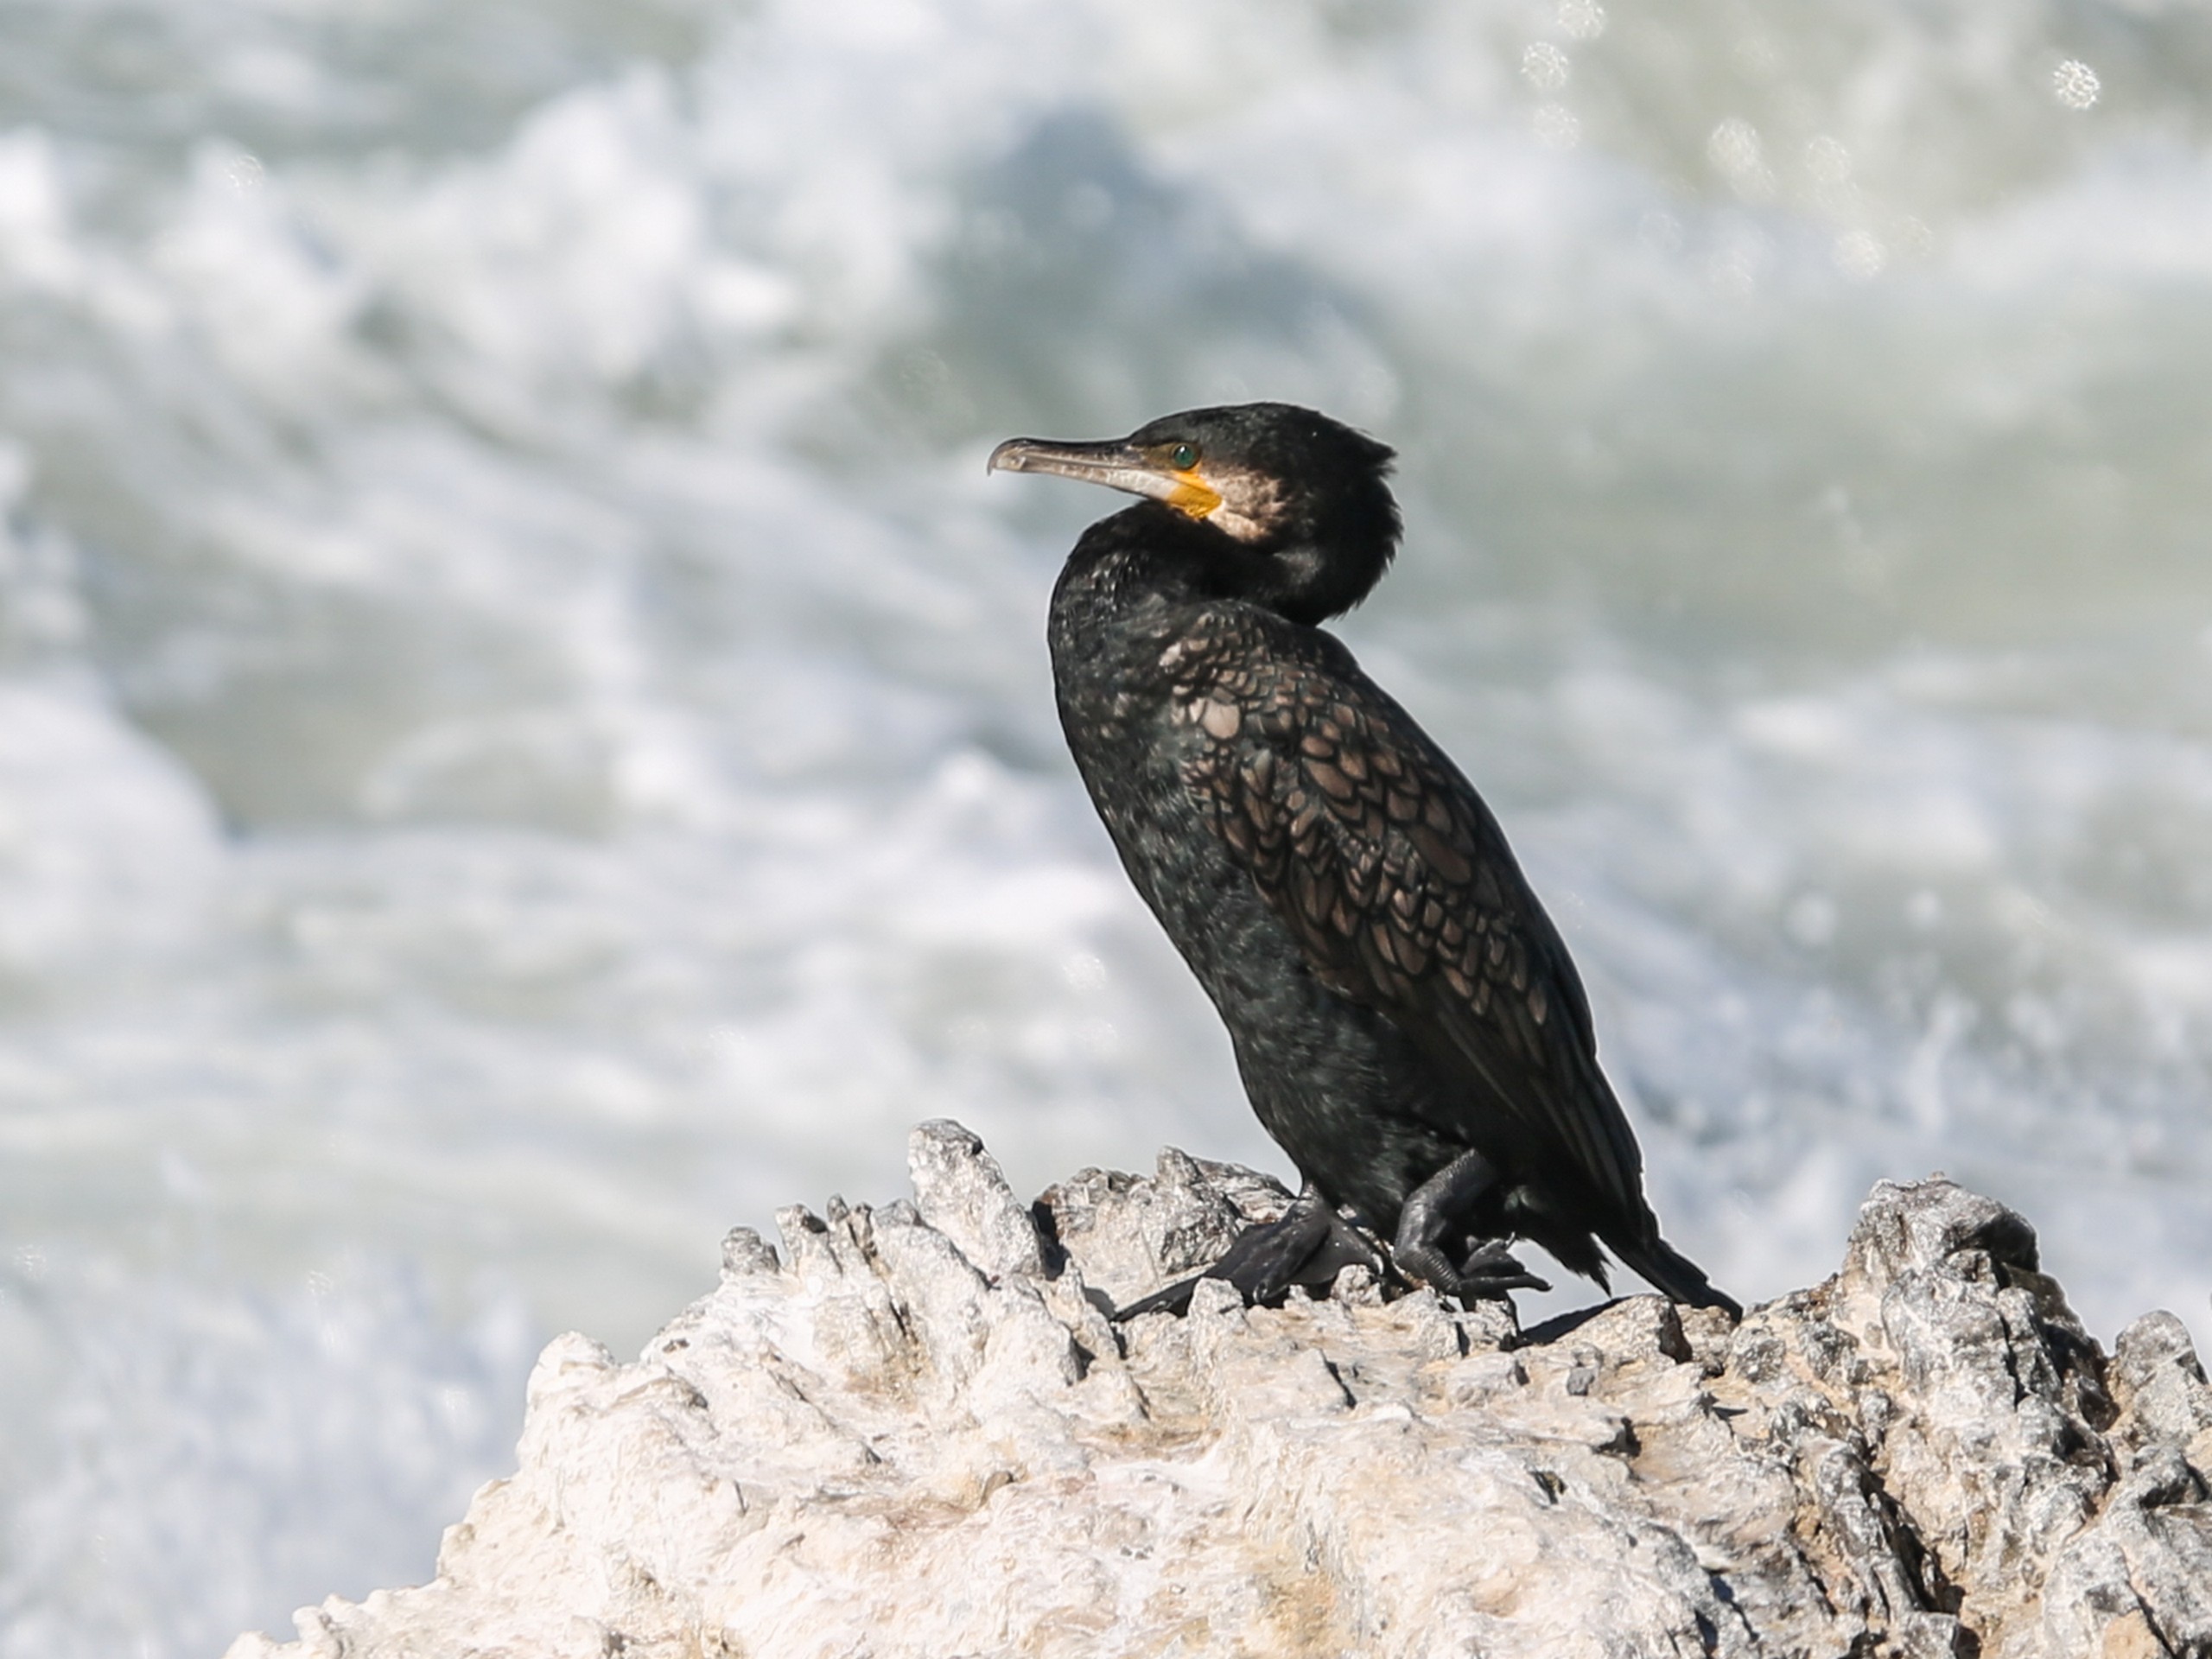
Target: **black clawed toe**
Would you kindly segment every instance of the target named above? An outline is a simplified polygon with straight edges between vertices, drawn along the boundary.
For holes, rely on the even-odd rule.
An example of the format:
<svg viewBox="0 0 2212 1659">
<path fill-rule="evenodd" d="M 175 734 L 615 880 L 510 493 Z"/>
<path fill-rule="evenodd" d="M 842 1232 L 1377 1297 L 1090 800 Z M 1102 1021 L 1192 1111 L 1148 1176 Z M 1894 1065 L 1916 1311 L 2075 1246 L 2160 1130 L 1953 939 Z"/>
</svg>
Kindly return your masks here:
<svg viewBox="0 0 2212 1659">
<path fill-rule="evenodd" d="M 1499 1179 L 1495 1166 L 1480 1153 L 1471 1149 L 1460 1154 L 1414 1191 L 1402 1207 L 1391 1253 L 1394 1265 L 1404 1277 L 1465 1302 L 1506 1297 L 1512 1289 L 1549 1290 L 1548 1283 L 1531 1274 L 1510 1254 L 1505 1240 L 1461 1238 L 1461 1255 L 1456 1262 L 1442 1248 L 1446 1236 L 1459 1227 L 1476 1200 L 1492 1189 Z"/>
<path fill-rule="evenodd" d="M 1507 1241 L 1496 1239 L 1481 1243 L 1461 1260 L 1458 1268 L 1459 1282 L 1459 1294 L 1462 1300 L 1503 1298 L 1516 1288 L 1548 1293 L 1552 1287 L 1548 1281 L 1529 1272 L 1510 1252 Z"/>
<path fill-rule="evenodd" d="M 1550 1290 L 1548 1282 L 1529 1272 L 1510 1252 L 1505 1241 L 1491 1240 L 1476 1248 L 1455 1265 L 1439 1248 L 1425 1244 L 1393 1249 L 1393 1264 L 1405 1278 L 1459 1299 L 1463 1304 L 1479 1300 L 1502 1300 L 1515 1289 Z"/>
<path fill-rule="evenodd" d="M 1239 1236 L 1218 1261 L 1204 1272 L 1170 1285 L 1118 1310 L 1114 1317 L 1122 1322 L 1152 1312 L 1185 1313 L 1198 1282 L 1210 1279 L 1221 1280 L 1236 1289 L 1248 1306 L 1277 1304 L 1293 1285 L 1326 1290 L 1345 1266 L 1363 1266 L 1381 1279 L 1389 1270 L 1382 1251 L 1360 1228 L 1334 1213 L 1310 1188 L 1276 1222 L 1255 1225 Z"/>
</svg>

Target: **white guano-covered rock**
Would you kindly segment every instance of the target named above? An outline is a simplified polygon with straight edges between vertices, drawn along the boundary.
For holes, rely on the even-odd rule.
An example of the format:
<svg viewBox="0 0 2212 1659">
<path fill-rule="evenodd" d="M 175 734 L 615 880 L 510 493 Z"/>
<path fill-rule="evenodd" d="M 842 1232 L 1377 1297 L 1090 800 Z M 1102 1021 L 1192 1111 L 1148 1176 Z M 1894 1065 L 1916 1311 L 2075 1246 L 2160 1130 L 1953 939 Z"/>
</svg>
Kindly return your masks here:
<svg viewBox="0 0 2212 1659">
<path fill-rule="evenodd" d="M 1503 1304 L 1460 1312 L 1421 1292 L 1388 1302 L 1354 1269 L 1330 1299 L 1247 1311 L 1223 1286 L 1202 1286 L 1189 1313 L 1113 1325 L 1104 1311 L 1211 1259 L 1248 1220 L 1278 1213 L 1287 1196 L 1261 1176 L 1166 1152 L 1153 1179 L 1088 1172 L 1022 1205 L 972 1134 L 940 1122 L 912 1135 L 913 1203 L 781 1213 L 782 1252 L 741 1229 L 727 1241 L 721 1286 L 677 1317 L 631 1365 L 575 1335 L 550 1344 L 532 1376 L 517 1474 L 486 1486 L 445 1540 L 433 1582 L 302 1611 L 296 1643 L 241 1637 L 229 1659 L 946 1659 L 995 1655 L 1513 1656 L 1981 1656 L 1983 1659 L 2212 1659 L 2212 1395 L 2178 1320 L 2148 1314 L 2104 1357 L 2036 1267 L 2034 1235 L 2019 1216 L 1941 1179 L 1874 1190 L 1834 1278 L 1729 1321 L 1637 1296 L 1522 1334 Z"/>
</svg>

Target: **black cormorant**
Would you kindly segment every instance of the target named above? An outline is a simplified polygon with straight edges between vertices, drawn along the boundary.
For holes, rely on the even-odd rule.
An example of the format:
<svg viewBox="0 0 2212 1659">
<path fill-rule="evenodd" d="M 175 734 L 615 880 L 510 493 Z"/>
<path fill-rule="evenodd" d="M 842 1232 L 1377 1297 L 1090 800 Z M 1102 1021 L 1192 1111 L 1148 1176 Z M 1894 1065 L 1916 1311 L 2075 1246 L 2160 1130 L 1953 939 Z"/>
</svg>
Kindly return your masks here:
<svg viewBox="0 0 2212 1659">
<path fill-rule="evenodd" d="M 1484 804 L 1445 753 L 1320 624 L 1363 600 L 1390 563 L 1402 531 L 1384 445 L 1308 409 L 1263 403 L 1173 414 L 1105 442 L 1010 439 L 991 454 L 990 468 L 1063 474 L 1146 498 L 1086 530 L 1067 561 L 1051 601 L 1049 637 L 1061 720 L 1078 768 L 1128 874 L 1224 1019 L 1253 1109 L 1300 1172 L 1306 1188 L 1284 1218 L 1247 1232 L 1210 1271 L 1254 1300 L 1274 1300 L 1291 1284 L 1325 1285 L 1353 1260 L 1397 1274 L 1462 1298 L 1542 1285 L 1508 1253 L 1513 1238 L 1534 1240 L 1573 1271 L 1606 1284 L 1599 1243 L 1677 1302 L 1737 1308 L 1663 1238 L 1643 1192 L 1639 1148 L 1598 1063 L 1588 1003 L 1573 963 Z M 1187 1302 L 1190 1280 L 1124 1313 Z"/>
</svg>

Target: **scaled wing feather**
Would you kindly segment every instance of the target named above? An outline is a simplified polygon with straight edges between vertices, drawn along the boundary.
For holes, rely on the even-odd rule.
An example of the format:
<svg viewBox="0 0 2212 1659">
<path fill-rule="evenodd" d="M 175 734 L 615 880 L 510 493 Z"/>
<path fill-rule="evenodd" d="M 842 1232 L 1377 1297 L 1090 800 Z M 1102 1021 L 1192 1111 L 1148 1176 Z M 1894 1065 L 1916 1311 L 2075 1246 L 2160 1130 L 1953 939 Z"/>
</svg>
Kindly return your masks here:
<svg viewBox="0 0 2212 1659">
<path fill-rule="evenodd" d="M 1236 653 L 1198 695 L 1236 705 L 1242 718 L 1211 723 L 1185 777 L 1215 831 L 1299 939 L 1314 971 L 1333 991 L 1378 1011 L 1471 1075 L 1465 1111 L 1503 1110 L 1516 1120 L 1522 1136 L 1564 1148 L 1598 1192 L 1631 1212 L 1640 1207 L 1640 1160 L 1625 1118 L 1598 1068 L 1587 1000 L 1563 944 L 1518 870 L 1496 821 L 1447 758 L 1332 639 L 1287 628 L 1269 653 Z M 1443 1125 L 1479 1137 L 1479 1123 Z"/>
</svg>

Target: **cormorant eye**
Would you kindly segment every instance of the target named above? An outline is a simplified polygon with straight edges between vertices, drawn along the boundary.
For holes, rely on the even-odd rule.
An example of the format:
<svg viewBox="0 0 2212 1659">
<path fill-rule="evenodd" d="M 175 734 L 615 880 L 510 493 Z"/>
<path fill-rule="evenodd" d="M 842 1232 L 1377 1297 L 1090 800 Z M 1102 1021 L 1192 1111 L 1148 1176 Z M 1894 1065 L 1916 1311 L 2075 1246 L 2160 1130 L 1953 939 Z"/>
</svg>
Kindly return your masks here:
<svg viewBox="0 0 2212 1659">
<path fill-rule="evenodd" d="M 1187 442 L 1182 442 L 1174 445 L 1170 453 L 1171 462 L 1177 470 L 1187 471 L 1195 467 L 1199 456 L 1199 450 L 1196 445 Z"/>
</svg>

